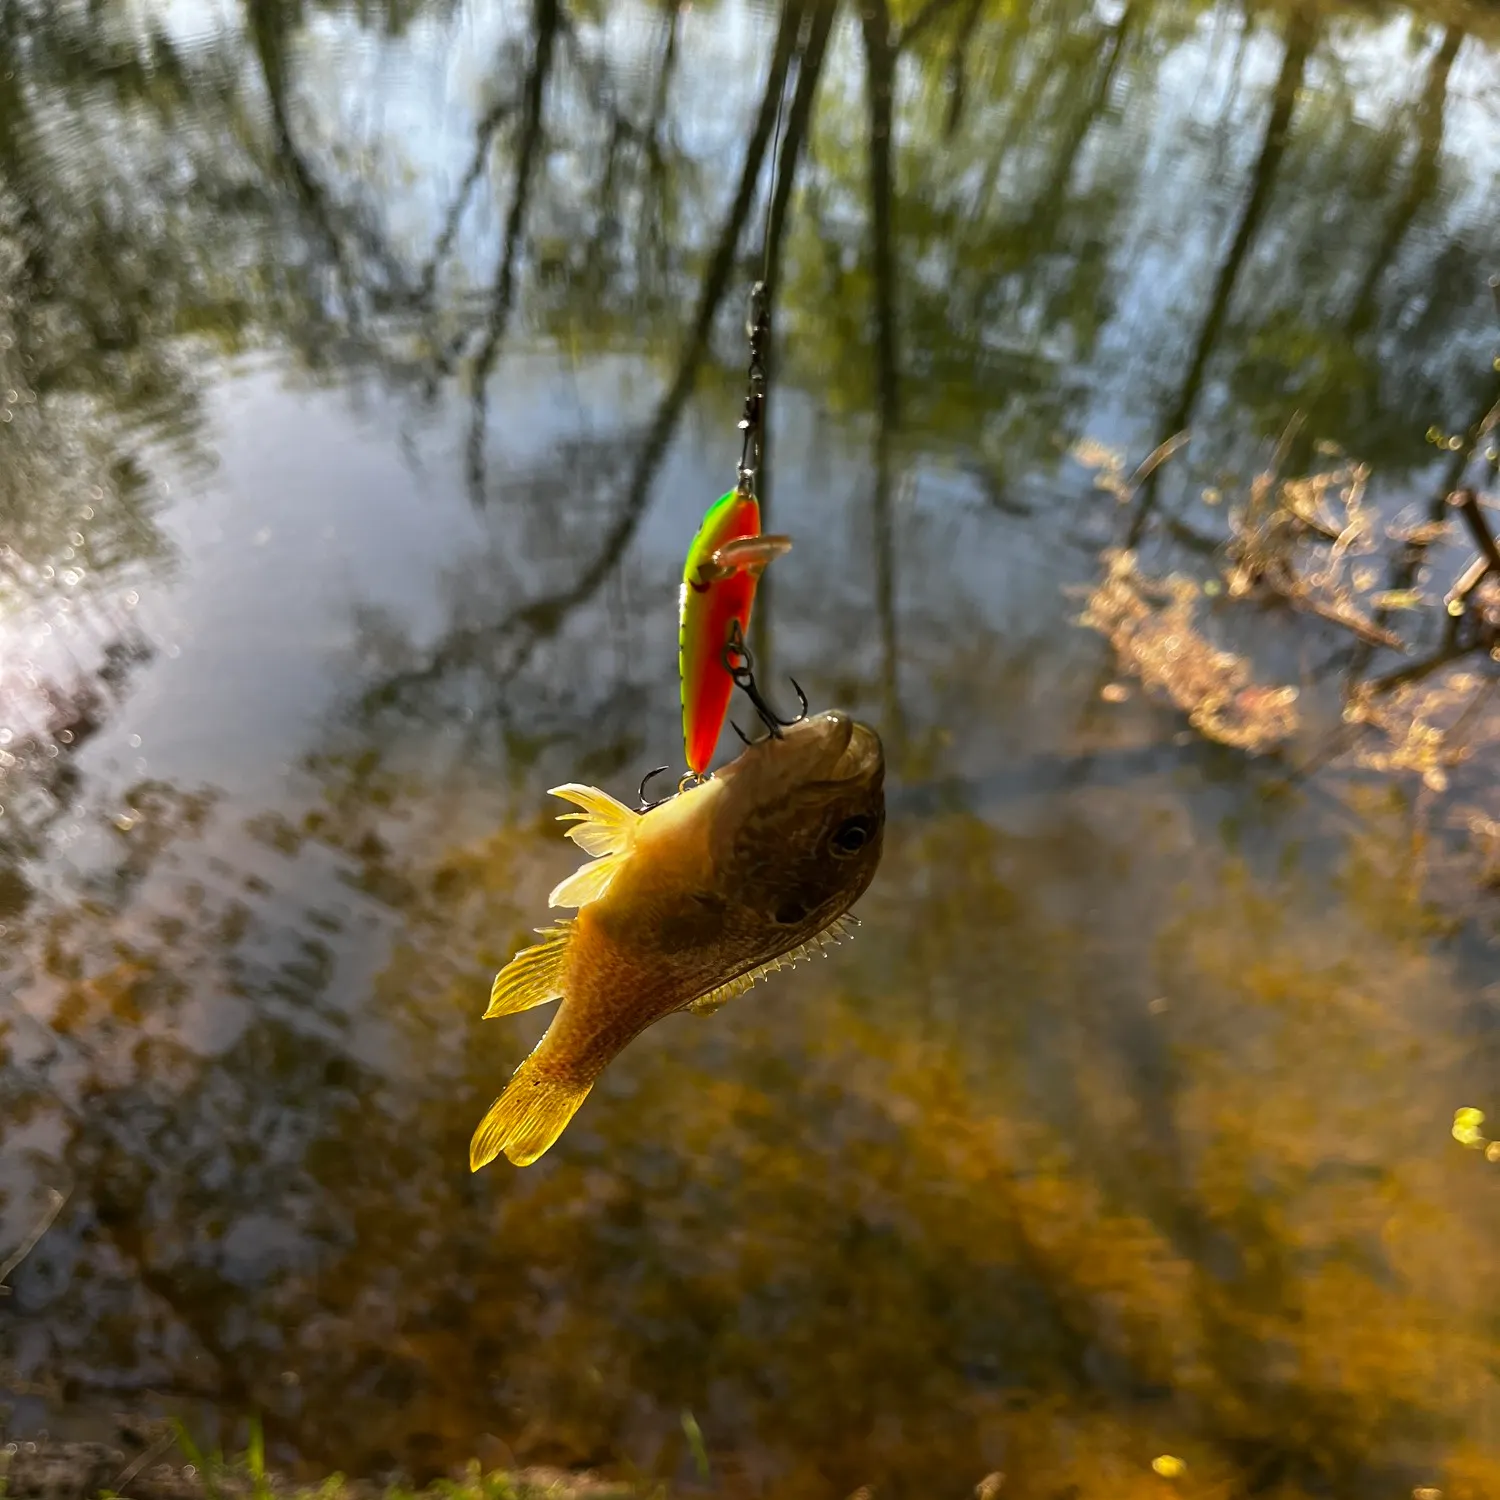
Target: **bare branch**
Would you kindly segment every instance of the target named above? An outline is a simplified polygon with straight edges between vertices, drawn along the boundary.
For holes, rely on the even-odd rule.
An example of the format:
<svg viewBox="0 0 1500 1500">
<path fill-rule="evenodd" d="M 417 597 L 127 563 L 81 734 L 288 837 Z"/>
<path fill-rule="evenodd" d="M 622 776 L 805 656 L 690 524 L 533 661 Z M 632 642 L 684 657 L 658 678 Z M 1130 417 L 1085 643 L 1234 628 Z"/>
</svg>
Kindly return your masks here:
<svg viewBox="0 0 1500 1500">
<path fill-rule="evenodd" d="M 3 1283 L 31 1252 L 54 1222 L 68 1199 L 68 1195 L 56 1189 L 48 1189 L 50 1202 L 41 1219 L 14 1253 L 0 1267 L 0 1295 L 10 1295 L 12 1289 Z"/>
</svg>

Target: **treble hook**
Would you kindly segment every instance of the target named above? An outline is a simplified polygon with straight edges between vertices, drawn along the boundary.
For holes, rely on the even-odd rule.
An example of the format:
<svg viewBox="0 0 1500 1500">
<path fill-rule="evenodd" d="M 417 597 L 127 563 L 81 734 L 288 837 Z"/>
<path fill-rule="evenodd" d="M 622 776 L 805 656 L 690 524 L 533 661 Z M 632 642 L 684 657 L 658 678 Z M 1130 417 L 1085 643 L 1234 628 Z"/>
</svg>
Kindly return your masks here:
<svg viewBox="0 0 1500 1500">
<path fill-rule="evenodd" d="M 638 795 L 641 811 L 646 812 L 666 801 L 674 794 L 669 793 L 663 798 L 648 802 L 645 790 L 648 782 L 656 776 L 665 772 L 671 768 L 667 765 L 662 765 L 646 773 L 641 780 L 638 789 Z"/>
<path fill-rule="evenodd" d="M 711 772 L 699 775 L 689 771 L 680 778 L 676 790 L 668 793 L 661 798 L 648 802 L 645 793 L 646 785 L 652 778 L 669 770 L 670 766 L 662 765 L 648 772 L 642 779 L 638 787 L 639 809 L 642 813 L 648 812 L 676 796 L 697 786 L 711 779 Z"/>
<path fill-rule="evenodd" d="M 734 620 L 721 658 L 736 687 L 746 694 L 768 731 L 769 737 L 782 738 L 781 730 L 806 719 L 809 708 L 809 699 L 794 678 L 789 679 L 799 699 L 800 711 L 795 719 L 782 720 L 762 695 L 755 681 L 753 656 L 743 638 L 739 622 Z M 746 746 L 759 742 L 750 740 L 732 719 L 731 726 Z"/>
</svg>

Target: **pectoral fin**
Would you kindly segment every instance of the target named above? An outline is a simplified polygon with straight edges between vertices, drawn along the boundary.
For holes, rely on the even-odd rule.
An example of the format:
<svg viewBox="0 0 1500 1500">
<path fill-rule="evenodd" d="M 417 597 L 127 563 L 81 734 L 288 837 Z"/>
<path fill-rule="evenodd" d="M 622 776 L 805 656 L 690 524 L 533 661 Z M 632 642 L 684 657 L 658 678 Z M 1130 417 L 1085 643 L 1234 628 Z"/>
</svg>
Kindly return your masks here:
<svg viewBox="0 0 1500 1500">
<path fill-rule="evenodd" d="M 642 815 L 596 788 L 579 784 L 565 784 L 549 790 L 549 794 L 573 803 L 584 810 L 557 815 L 559 821 L 577 821 L 578 826 L 567 830 L 566 835 L 591 856 L 620 855 L 631 851 Z"/>
<path fill-rule="evenodd" d="M 555 907 L 580 907 L 603 896 L 623 862 L 633 850 L 642 815 L 596 788 L 571 782 L 552 789 L 549 793 L 578 805 L 583 811 L 560 814 L 558 821 L 576 821 L 578 825 L 565 834 L 595 859 L 555 887 L 549 896 L 549 905 Z"/>
<path fill-rule="evenodd" d="M 591 861 L 555 887 L 548 897 L 550 907 L 578 908 L 602 897 L 610 886 L 622 862 L 622 856 L 609 855 Z"/>
<path fill-rule="evenodd" d="M 553 928 L 539 930 L 544 942 L 519 951 L 498 974 L 493 985 L 489 1005 L 483 1018 L 488 1019 L 517 1013 L 563 997 L 562 974 L 565 956 L 572 936 L 572 923 L 567 921 Z"/>
</svg>

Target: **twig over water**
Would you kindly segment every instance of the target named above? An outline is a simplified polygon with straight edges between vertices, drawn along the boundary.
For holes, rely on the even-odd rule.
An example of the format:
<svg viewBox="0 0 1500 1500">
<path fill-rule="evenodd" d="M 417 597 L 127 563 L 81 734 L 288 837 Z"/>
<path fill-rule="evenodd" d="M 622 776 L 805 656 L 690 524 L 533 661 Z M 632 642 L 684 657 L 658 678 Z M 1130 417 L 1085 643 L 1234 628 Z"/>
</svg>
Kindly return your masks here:
<svg viewBox="0 0 1500 1500">
<path fill-rule="evenodd" d="M 1469 529 L 1482 556 L 1486 559 L 1489 569 L 1500 575 L 1500 547 L 1491 533 L 1475 493 L 1472 489 L 1461 489 L 1449 496 L 1448 504 L 1459 511 Z"/>
<path fill-rule="evenodd" d="M 55 1189 L 47 1189 L 51 1202 L 40 1221 L 9 1259 L 0 1266 L 0 1295 L 10 1296 L 12 1289 L 4 1284 L 9 1276 L 27 1257 L 54 1222 L 68 1198 L 68 1194 Z"/>
<path fill-rule="evenodd" d="M 119 1476 L 112 1487 L 116 1495 L 123 1495 L 126 1488 L 147 1466 L 171 1448 L 176 1439 L 176 1432 L 170 1428 L 149 1447 L 136 1458 Z"/>
</svg>

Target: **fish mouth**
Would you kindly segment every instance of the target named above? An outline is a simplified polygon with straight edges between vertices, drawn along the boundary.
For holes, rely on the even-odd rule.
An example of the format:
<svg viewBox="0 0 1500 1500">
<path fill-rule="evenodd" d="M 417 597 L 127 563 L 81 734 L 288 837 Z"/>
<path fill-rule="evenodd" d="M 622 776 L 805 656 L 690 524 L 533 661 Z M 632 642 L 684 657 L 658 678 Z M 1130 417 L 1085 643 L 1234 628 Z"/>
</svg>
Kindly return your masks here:
<svg viewBox="0 0 1500 1500">
<path fill-rule="evenodd" d="M 802 784 L 838 785 L 860 780 L 871 781 L 883 776 L 884 759 L 882 743 L 874 730 L 840 710 L 830 710 L 781 728 L 780 733 L 764 736 L 716 774 L 716 780 L 733 781 L 744 775 L 758 785 L 766 776 L 777 782 L 786 779 Z"/>
<path fill-rule="evenodd" d="M 869 778 L 883 768 L 883 746 L 875 731 L 842 710 L 829 710 L 785 728 L 780 736 L 763 742 L 776 754 L 797 758 L 805 767 L 804 774 L 820 782 L 831 784 Z"/>
<path fill-rule="evenodd" d="M 840 781 L 867 780 L 883 771 L 884 757 L 882 741 L 874 729 L 835 709 L 825 716 L 842 721 L 843 744 L 838 754 L 829 779 Z"/>
<path fill-rule="evenodd" d="M 852 742 L 855 722 L 849 715 L 839 710 L 829 710 L 806 719 L 790 727 L 790 733 L 798 733 L 810 743 L 816 742 L 819 751 L 830 766 L 836 765 Z"/>
</svg>

